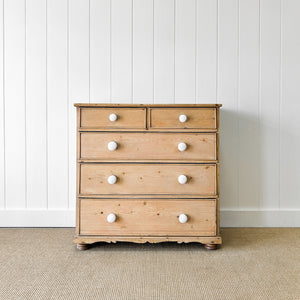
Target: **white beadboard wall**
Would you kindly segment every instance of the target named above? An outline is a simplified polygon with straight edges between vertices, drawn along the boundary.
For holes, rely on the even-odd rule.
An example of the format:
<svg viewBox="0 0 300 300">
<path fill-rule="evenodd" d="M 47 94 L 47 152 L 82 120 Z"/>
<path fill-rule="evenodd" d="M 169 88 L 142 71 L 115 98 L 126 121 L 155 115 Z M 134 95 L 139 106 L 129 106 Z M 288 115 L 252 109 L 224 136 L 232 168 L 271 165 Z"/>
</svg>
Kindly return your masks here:
<svg viewBox="0 0 300 300">
<path fill-rule="evenodd" d="M 222 103 L 220 144 L 221 158 L 221 226 L 300 226 L 300 0 L 0 0 L 0 226 L 75 226 L 75 113 L 73 102 L 149 103 Z"/>
</svg>

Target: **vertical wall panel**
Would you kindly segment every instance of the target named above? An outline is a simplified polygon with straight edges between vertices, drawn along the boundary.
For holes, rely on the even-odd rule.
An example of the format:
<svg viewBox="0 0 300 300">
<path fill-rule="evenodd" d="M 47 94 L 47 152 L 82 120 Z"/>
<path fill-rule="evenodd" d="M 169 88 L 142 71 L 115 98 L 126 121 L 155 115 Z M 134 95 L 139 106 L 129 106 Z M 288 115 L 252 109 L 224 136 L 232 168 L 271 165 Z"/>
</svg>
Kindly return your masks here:
<svg viewBox="0 0 300 300">
<path fill-rule="evenodd" d="M 4 54 L 4 38 L 3 34 L 4 32 L 4 28 L 3 26 L 4 22 L 0 22 L 0 209 L 3 209 L 5 205 L 5 161 L 4 142 L 5 144 L 4 129 L 5 118 L 4 109 Z M 0 20 L 4 20 L 3 8 L 3 4 L 4 0 L 0 0 Z"/>
<path fill-rule="evenodd" d="M 225 208 L 229 209 L 238 207 L 238 185 L 239 181 L 238 170 L 238 119 L 237 115 L 238 101 L 238 40 L 239 24 L 238 19 L 239 17 L 238 0 L 225 0 L 219 2 L 218 39 L 219 50 L 218 95 L 217 101 L 223 105 L 220 115 L 220 158 L 221 162 L 220 167 L 220 192 L 222 199 L 220 202 L 221 208 Z"/>
<path fill-rule="evenodd" d="M 281 118 L 280 122 L 281 128 L 280 163 L 281 172 L 280 183 L 280 207 L 284 209 L 300 209 L 300 191 L 299 187 L 300 169 L 299 159 L 300 147 L 300 120 L 299 116 L 300 108 L 300 93 L 299 89 L 300 83 L 300 20 L 299 16 L 300 6 L 300 2 L 296 0 L 284 0 L 282 3 L 282 91 L 281 114 Z"/>
<path fill-rule="evenodd" d="M 153 0 L 134 0 L 133 3 L 133 74 L 133 103 L 153 103 Z"/>
<path fill-rule="evenodd" d="M 133 91 L 132 88 L 132 41 L 132 18 L 133 0 L 112 0 L 112 50 L 111 48 L 112 62 L 112 101 L 119 103 L 123 102 L 128 103 L 132 102 Z"/>
<path fill-rule="evenodd" d="M 217 83 L 217 39 L 218 9 L 217 0 L 213 0 L 209 1 L 205 0 L 196 0 L 197 10 L 196 38 L 197 42 L 196 74 L 196 99 L 198 103 L 216 103 Z M 229 6 L 227 11 L 231 14 L 234 13 L 233 8 L 235 7 Z M 220 1 L 220 5 L 224 6 L 224 1 Z M 223 26 L 227 26 L 227 24 L 223 24 Z"/>
<path fill-rule="evenodd" d="M 154 103 L 172 103 L 174 100 L 174 37 L 175 39 L 174 30 L 174 21 L 175 11 L 174 0 L 154 0 Z"/>
<path fill-rule="evenodd" d="M 260 51 L 261 55 L 261 70 L 260 93 L 261 108 L 260 113 L 260 131 L 261 141 L 260 145 L 261 151 L 261 207 L 275 209 L 279 209 L 279 145 L 280 88 L 280 0 L 261 0 L 261 39 Z"/>
<path fill-rule="evenodd" d="M 46 0 L 26 0 L 26 139 L 27 193 L 27 208 L 47 208 L 47 153 L 46 104 Z"/>
<path fill-rule="evenodd" d="M 110 0 L 90 0 L 90 102 L 95 103 L 99 102 L 103 103 L 110 102 L 111 91 L 110 90 L 110 64 L 111 60 L 110 51 L 110 41 L 111 9 Z"/>
<path fill-rule="evenodd" d="M 186 103 L 195 103 L 195 93 L 196 89 L 195 82 L 195 72 L 196 42 L 195 38 L 196 10 L 195 0 L 176 0 L 175 3 L 175 70 L 175 102 L 179 103 L 183 101 Z"/>
<path fill-rule="evenodd" d="M 258 208 L 260 201 L 260 189 L 261 163 L 260 161 L 261 151 L 259 135 L 259 80 L 259 65 L 260 61 L 259 54 L 259 0 L 241 0 L 239 3 L 239 68 L 239 121 L 238 125 L 239 131 L 238 133 L 239 137 L 239 204 L 241 208 Z"/>
<path fill-rule="evenodd" d="M 67 86 L 68 72 L 68 4 L 67 0 L 52 0 L 47 2 L 47 125 L 48 139 L 47 143 L 48 147 L 48 207 L 51 209 L 67 208 L 68 206 L 68 111 L 69 106 L 68 99 L 68 90 Z"/>
<path fill-rule="evenodd" d="M 89 0 L 73 0 L 69 2 L 69 88 L 70 104 L 77 102 L 89 102 L 89 79 L 90 75 L 89 46 L 90 41 L 89 20 L 90 9 L 89 4 Z"/>
<path fill-rule="evenodd" d="M 5 67 L 5 84 L 4 88 L 5 92 L 5 150 L 6 190 L 6 207 L 14 209 L 26 208 L 26 191 L 25 138 L 25 46 L 25 2 L 22 0 L 12 0 L 10 1 L 5 1 L 4 8 L 5 14 L 4 18 L 5 22 L 4 35 Z"/>
<path fill-rule="evenodd" d="M 89 0 L 73 0 L 69 2 L 69 207 L 75 207 L 76 199 L 76 183 L 75 179 L 76 169 L 76 132 L 75 134 L 76 126 L 76 110 L 73 106 L 73 103 L 79 102 L 84 103 L 90 101 L 90 18 L 90 4 Z"/>
</svg>

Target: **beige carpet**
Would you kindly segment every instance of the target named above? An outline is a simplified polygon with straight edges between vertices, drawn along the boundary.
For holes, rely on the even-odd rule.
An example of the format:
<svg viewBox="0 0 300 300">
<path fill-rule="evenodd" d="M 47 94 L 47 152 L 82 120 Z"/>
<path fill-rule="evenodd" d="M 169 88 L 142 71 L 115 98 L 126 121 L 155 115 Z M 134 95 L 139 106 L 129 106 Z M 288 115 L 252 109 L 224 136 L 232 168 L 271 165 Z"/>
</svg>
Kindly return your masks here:
<svg viewBox="0 0 300 300">
<path fill-rule="evenodd" d="M 23 229 L 0 229 L 0 300 L 19 299 L 173 299 L 288 299 L 296 300 L 300 299 L 300 229 L 249 228 L 237 229 L 222 229 L 224 241 L 223 247 L 216 251 L 208 251 L 198 244 L 187 244 L 165 243 L 156 245 L 123 243 L 113 244 L 100 244 L 86 251 L 77 251 L 72 243 L 74 229 L 36 229 L 27 228 Z"/>
</svg>

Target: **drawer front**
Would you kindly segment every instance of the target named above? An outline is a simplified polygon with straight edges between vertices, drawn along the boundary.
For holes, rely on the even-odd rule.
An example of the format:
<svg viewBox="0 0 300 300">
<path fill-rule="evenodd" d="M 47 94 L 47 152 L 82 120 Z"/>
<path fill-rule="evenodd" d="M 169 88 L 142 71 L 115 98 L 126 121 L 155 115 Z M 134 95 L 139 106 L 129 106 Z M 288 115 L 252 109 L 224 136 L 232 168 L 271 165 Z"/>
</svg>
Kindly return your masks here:
<svg viewBox="0 0 300 300">
<path fill-rule="evenodd" d="M 121 194 L 167 194 L 174 195 L 178 194 L 195 195 L 216 195 L 216 176 L 217 166 L 214 164 L 129 164 L 125 163 L 117 164 L 86 163 L 81 165 L 81 175 L 80 173 L 81 188 L 80 193 L 84 195 Z"/>
<path fill-rule="evenodd" d="M 80 154 L 82 159 L 103 159 L 112 160 L 117 159 L 146 160 L 156 159 L 171 160 L 216 160 L 216 133 L 157 133 L 134 133 L 126 132 L 122 133 L 108 132 L 85 132 L 81 134 L 81 152 Z"/>
<path fill-rule="evenodd" d="M 217 125 L 216 118 L 216 108 L 156 108 L 151 108 L 150 111 L 150 128 L 157 129 L 216 129 Z"/>
<path fill-rule="evenodd" d="M 146 128 L 146 112 L 145 108 L 81 108 L 81 120 L 80 124 L 81 128 L 142 128 Z"/>
<path fill-rule="evenodd" d="M 80 203 L 80 235 L 147 235 L 158 236 L 162 235 L 175 236 L 214 236 L 216 233 L 216 200 L 163 200 L 159 199 L 155 200 L 108 200 L 82 199 Z M 186 223 L 180 223 L 179 218 L 183 213 L 187 218 Z M 110 218 L 111 214 L 115 215 L 116 219 Z M 115 222 L 109 223 L 107 218 Z"/>
</svg>

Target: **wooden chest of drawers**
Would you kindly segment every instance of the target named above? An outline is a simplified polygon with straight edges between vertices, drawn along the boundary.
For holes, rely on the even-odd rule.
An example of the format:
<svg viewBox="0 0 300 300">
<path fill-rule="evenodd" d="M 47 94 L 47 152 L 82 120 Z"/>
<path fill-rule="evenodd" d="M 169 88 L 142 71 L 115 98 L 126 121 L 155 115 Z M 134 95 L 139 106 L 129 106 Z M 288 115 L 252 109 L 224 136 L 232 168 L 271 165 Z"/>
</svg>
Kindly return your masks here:
<svg viewBox="0 0 300 300">
<path fill-rule="evenodd" d="M 147 242 L 154 243 L 168 241 L 204 243 L 207 249 L 215 249 L 222 242 L 219 232 L 219 188 L 218 180 L 219 168 L 218 153 L 219 109 L 221 105 L 214 104 L 188 105 L 74 104 L 77 108 L 77 186 L 76 231 L 74 242 L 81 251 L 87 249 L 89 244 L 102 241 L 106 242 L 127 241 L 142 243 Z"/>
</svg>

